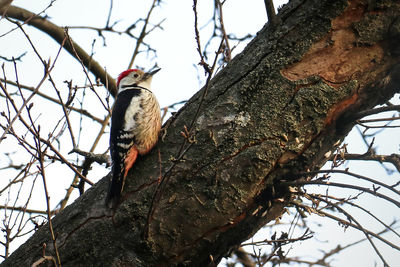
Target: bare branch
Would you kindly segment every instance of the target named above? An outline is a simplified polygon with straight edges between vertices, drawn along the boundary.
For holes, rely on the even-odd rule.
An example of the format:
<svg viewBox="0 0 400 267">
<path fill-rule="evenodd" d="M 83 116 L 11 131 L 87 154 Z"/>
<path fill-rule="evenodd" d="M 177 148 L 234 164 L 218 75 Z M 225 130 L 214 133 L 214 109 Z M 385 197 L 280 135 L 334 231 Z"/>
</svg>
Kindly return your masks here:
<svg viewBox="0 0 400 267">
<path fill-rule="evenodd" d="M 147 34 L 146 29 L 149 23 L 150 16 L 153 10 L 157 4 L 157 0 L 153 0 L 152 6 L 151 7 L 149 11 L 145 20 L 144 19 L 144 24 L 142 28 L 141 32 L 137 40 L 135 48 L 129 64 L 128 67 L 128 69 L 132 68 L 134 62 L 136 57 L 139 52 L 139 48 L 140 46 L 143 42 L 143 40 Z"/>
<path fill-rule="evenodd" d="M 225 54 L 224 52 L 225 57 L 225 61 L 228 62 L 231 60 L 231 48 L 230 48 L 228 35 L 226 33 L 225 27 L 223 19 L 222 2 L 221 4 L 220 0 L 215 0 L 218 7 L 219 13 L 219 18 L 221 29 L 222 35 L 225 42 L 225 49 L 224 47 Z"/>
<path fill-rule="evenodd" d="M 344 156 L 343 157 L 339 154 L 337 158 L 343 160 L 358 160 L 373 161 L 377 161 L 381 163 L 385 162 L 393 164 L 393 165 L 400 173 L 400 155 L 398 154 L 384 155 L 378 155 L 369 153 L 365 154 L 346 153 L 342 155 Z M 333 160 L 335 156 L 331 156 L 329 160 Z"/>
<path fill-rule="evenodd" d="M 16 57 L 14 57 L 11 59 L 1 56 L 0 57 L 2 59 L 6 61 L 12 62 L 15 61 L 22 61 L 22 59 L 26 54 L 28 52 L 25 52 L 20 55 Z"/>
<path fill-rule="evenodd" d="M 358 118 L 362 118 L 367 116 L 376 114 L 389 111 L 399 111 L 400 113 L 400 105 L 390 105 L 392 106 L 387 106 L 375 108 L 363 111 L 360 112 L 355 115 L 357 119 Z"/>
<path fill-rule="evenodd" d="M 289 186 L 293 186 L 314 185 L 321 185 L 339 187 L 352 189 L 360 191 L 365 192 L 374 196 L 384 199 L 400 208 L 400 202 L 386 195 L 377 192 L 377 190 L 372 190 L 368 188 L 363 187 L 349 184 L 339 183 L 326 181 L 326 182 L 318 180 L 316 181 L 296 181 L 292 182 L 282 181 L 281 184 L 284 185 Z"/>
<path fill-rule="evenodd" d="M 81 114 L 97 122 L 102 123 L 103 123 L 103 119 L 101 119 L 93 115 L 88 111 L 84 109 L 75 108 L 74 106 L 68 105 L 66 108 Z M 28 90 L 35 93 L 35 89 L 36 88 L 25 85 L 19 83 L 19 84 L 16 83 L 12 81 L 1 78 L 0 77 L 0 81 L 11 85 L 19 87 L 19 88 Z M 52 97 L 39 91 L 37 91 L 37 95 L 42 97 L 45 99 L 55 103 L 61 105 L 61 104 L 60 100 Z"/>
<path fill-rule="evenodd" d="M 271 24 L 271 26 L 276 26 L 279 22 L 279 20 L 275 12 L 274 3 L 273 5 L 273 0 L 264 0 L 265 5 L 268 18 L 268 22 L 272 23 Z"/>
<path fill-rule="evenodd" d="M 42 214 L 47 215 L 47 211 L 40 210 L 34 209 L 29 209 L 25 207 L 20 207 L 10 206 L 0 205 L 0 209 L 11 210 L 15 210 L 24 212 L 28 213 L 37 214 Z M 55 213 L 55 211 L 51 211 L 51 215 L 52 217 Z"/>
<path fill-rule="evenodd" d="M 61 267 L 61 262 L 55 235 L 54 232 L 51 218 L 50 199 L 48 192 L 46 180 L 44 161 L 45 150 L 46 151 L 48 147 L 45 147 L 42 152 L 42 149 L 40 133 L 40 126 L 36 128 L 32 119 L 29 108 L 27 108 L 27 111 L 28 115 L 33 127 L 32 127 L 35 134 L 35 139 L 34 139 L 36 146 L 37 158 L 39 162 L 39 164 L 38 168 L 42 177 L 44 191 L 45 193 L 47 208 L 47 217 L 49 229 L 53 243 L 54 249 L 56 256 L 57 265 L 55 266 L 59 266 Z"/>
<path fill-rule="evenodd" d="M 96 154 L 92 152 L 89 152 L 83 151 L 77 148 L 75 148 L 68 154 L 75 153 L 85 157 L 86 159 L 91 160 L 100 164 L 109 164 L 110 161 L 108 156 L 105 154 Z"/>
<path fill-rule="evenodd" d="M 26 22 L 29 25 L 33 26 L 47 34 L 60 44 L 62 44 L 66 38 L 66 34 L 63 28 L 57 26 L 49 21 L 45 17 L 40 17 L 33 13 L 22 8 L 10 6 L 7 12 L 7 16 Z M 86 68 L 95 75 L 96 78 L 100 79 L 103 84 L 106 85 L 108 84 L 108 90 L 110 91 L 111 95 L 115 96 L 117 92 L 115 81 L 109 74 L 105 72 L 103 67 L 101 67 L 99 63 L 94 60 L 79 46 L 70 38 L 69 41 L 65 43 L 64 48 L 74 57 L 79 56 Z M 76 53 L 75 53 L 73 48 L 75 48 Z M 0 10 L 1 13 L 4 10 Z"/>
</svg>

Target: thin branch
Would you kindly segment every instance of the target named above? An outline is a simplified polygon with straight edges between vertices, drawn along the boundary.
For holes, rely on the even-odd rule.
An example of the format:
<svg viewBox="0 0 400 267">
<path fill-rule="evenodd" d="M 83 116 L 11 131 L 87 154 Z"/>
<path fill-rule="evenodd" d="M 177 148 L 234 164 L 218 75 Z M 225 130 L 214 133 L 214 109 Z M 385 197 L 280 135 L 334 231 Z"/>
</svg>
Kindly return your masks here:
<svg viewBox="0 0 400 267">
<path fill-rule="evenodd" d="M 206 62 L 203 55 L 200 42 L 200 36 L 198 28 L 197 6 L 197 0 L 193 0 L 194 21 L 195 39 L 196 39 L 197 49 L 200 59 L 199 65 L 201 65 L 204 69 L 206 74 L 210 75 L 211 71 L 210 67 L 209 66 Z"/>
<path fill-rule="evenodd" d="M 90 157 L 90 153 L 93 153 L 105 131 L 106 128 L 111 117 L 111 114 L 108 114 L 103 121 L 102 124 L 101 128 L 89 152 L 89 158 L 85 158 L 84 162 L 83 162 L 82 166 L 84 166 L 82 173 L 85 171 L 85 168 L 90 168 L 90 164 L 87 163 L 92 162 L 93 162 L 94 159 Z M 58 205 L 60 210 L 64 209 L 66 205 L 73 190 L 78 187 L 81 192 L 83 188 L 82 181 L 78 183 L 78 177 L 84 176 L 80 173 L 76 173 L 74 178 L 73 181 L 70 186 L 66 191 L 64 198 L 60 201 Z M 70 152 L 74 152 L 79 153 L 79 149 L 75 148 Z M 106 155 L 103 156 L 108 158 Z M 108 162 L 109 161 L 105 162 L 107 164 Z"/>
<path fill-rule="evenodd" d="M 226 61 L 229 62 L 231 59 L 231 48 L 230 48 L 228 35 L 226 33 L 225 27 L 223 19 L 222 3 L 218 0 L 215 0 L 218 7 L 219 13 L 219 18 L 222 35 L 225 42 L 225 47 L 224 49 L 225 53 L 224 53 Z"/>
<path fill-rule="evenodd" d="M 317 171 L 313 171 L 301 173 L 300 173 L 295 176 L 304 176 L 315 175 L 321 173 L 327 173 L 325 174 L 336 173 L 345 174 L 356 178 L 364 180 L 383 187 L 389 190 L 398 195 L 400 195 L 400 191 L 396 190 L 393 186 L 390 186 L 384 183 L 365 176 L 350 172 L 347 170 L 321 170 Z M 330 184 L 330 182 L 326 182 L 329 184 Z"/>
<path fill-rule="evenodd" d="M 400 117 L 393 117 L 389 118 L 383 118 L 371 119 L 359 120 L 356 122 L 362 124 L 366 123 L 375 122 L 390 121 L 399 120 L 400 118 Z"/>
<path fill-rule="evenodd" d="M 323 196 L 319 194 L 309 194 L 302 192 L 298 192 L 295 194 L 298 194 L 302 196 L 304 196 L 308 199 L 318 199 L 319 202 L 321 197 L 325 197 L 323 198 L 328 199 L 336 201 L 341 204 L 341 203 L 349 205 L 357 208 L 364 212 L 370 216 L 375 220 L 384 226 L 385 231 L 390 231 L 394 234 L 400 237 L 400 234 L 394 230 L 391 226 L 387 224 L 368 210 L 363 207 L 352 202 L 347 199 L 338 199 L 332 196 L 323 195 L 325 196 Z M 328 203 L 326 200 L 324 201 Z M 331 201 L 328 202 L 331 203 Z"/>
<path fill-rule="evenodd" d="M 302 235 L 296 238 L 284 238 L 278 239 L 265 239 L 260 241 L 244 243 L 240 245 L 243 247 L 243 246 L 256 245 L 256 246 L 268 244 L 279 243 L 284 244 L 291 243 L 299 241 L 303 241 L 311 238 L 313 237 L 312 233 L 311 235 L 308 229 L 302 234 Z"/>
<path fill-rule="evenodd" d="M 371 153 L 365 154 L 361 154 L 345 153 L 342 158 L 342 155 L 338 155 L 337 158 L 343 160 L 358 160 L 373 161 L 377 161 L 381 163 L 384 162 L 390 163 L 394 165 L 398 172 L 400 172 L 400 154 L 383 155 L 369 154 Z M 334 155 L 329 158 L 329 160 L 333 160 Z"/>
<path fill-rule="evenodd" d="M 151 7 L 149 11 L 145 20 L 144 19 L 144 24 L 142 28 L 141 32 L 137 40 L 135 48 L 129 64 L 127 69 L 131 69 L 133 65 L 133 63 L 139 51 L 139 48 L 141 44 L 142 44 L 145 37 L 147 35 L 146 28 L 149 23 L 150 16 L 152 12 L 156 5 L 157 0 L 153 0 L 152 6 Z"/>
<path fill-rule="evenodd" d="M 349 220 L 354 221 L 357 226 L 364 234 L 375 251 L 381 259 L 385 266 L 389 266 L 380 252 L 371 239 L 369 235 L 370 235 L 371 231 L 368 230 L 363 227 L 353 216 L 338 205 L 337 205 L 322 198 L 318 197 L 316 197 L 318 200 L 326 202 L 329 206 L 330 205 L 346 216 Z M 394 246 L 396 247 L 391 246 L 394 248 L 398 247 L 396 248 L 400 251 L 400 247 Z M 379 236 L 374 233 L 372 236 Z M 384 242 L 387 243 L 388 245 L 388 242 Z"/>
<path fill-rule="evenodd" d="M 89 152 L 83 151 L 77 148 L 73 148 L 69 153 L 69 154 L 74 153 L 76 153 L 80 155 L 85 157 L 86 159 L 91 160 L 100 164 L 104 164 L 104 163 L 108 164 L 109 162 L 109 157 L 105 154 L 96 154 L 92 152 Z"/>
<path fill-rule="evenodd" d="M 22 53 L 20 56 L 16 57 L 13 57 L 10 59 L 6 57 L 0 56 L 0 58 L 6 61 L 11 62 L 18 61 L 22 61 L 21 59 L 28 53 L 26 52 Z"/>
<path fill-rule="evenodd" d="M 94 183 L 89 180 L 78 171 L 70 162 L 66 159 L 62 155 L 51 143 L 44 139 L 41 139 L 41 143 L 42 142 L 49 146 L 52 151 L 58 156 L 63 163 L 64 163 L 74 172 L 83 180 L 90 185 L 94 185 Z"/>
<path fill-rule="evenodd" d="M 343 188 L 347 188 L 360 191 L 365 192 L 374 196 L 384 199 L 400 208 L 400 202 L 383 194 L 376 192 L 376 190 L 372 190 L 368 188 L 363 187 L 354 185 L 340 183 L 319 181 L 295 181 L 291 182 L 285 181 L 283 181 L 279 184 L 286 186 L 293 186 L 316 185 L 321 185 L 338 187 Z"/>
<path fill-rule="evenodd" d="M 378 234 L 363 228 L 363 227 L 357 224 L 354 224 L 339 217 L 337 217 L 329 213 L 325 212 L 321 210 L 317 210 L 317 214 L 327 217 L 336 221 L 344 225 L 345 226 L 349 226 L 355 229 L 360 230 L 364 229 L 365 233 L 366 234 L 370 235 L 378 239 L 393 248 L 399 251 L 400 251 L 400 247 L 398 245 L 394 244 L 383 238 Z M 310 207 L 304 204 L 293 201 L 290 201 L 290 204 L 303 208 L 305 211 L 310 212 Z M 355 222 L 355 221 L 351 216 L 351 220 Z M 345 212 L 344 214 L 347 216 L 348 213 Z"/>
<path fill-rule="evenodd" d="M 46 70 L 44 75 L 35 89 L 29 97 L 23 102 L 22 106 L 18 109 L 15 104 L 13 99 L 12 98 L 8 93 L 6 89 L 0 81 L 0 87 L 7 96 L 10 102 L 13 106 L 16 112 L 16 114 L 6 128 L 0 138 L 0 143 L 4 138 L 7 133 L 8 133 L 16 119 L 20 117 L 22 111 L 39 90 L 42 85 L 46 80 L 49 74 L 49 70 Z"/>
<path fill-rule="evenodd" d="M 279 20 L 275 12 L 274 3 L 273 5 L 273 0 L 264 0 L 265 5 L 268 19 L 268 21 L 273 27 L 277 25 L 279 22 Z"/>
<path fill-rule="evenodd" d="M 113 0 L 110 0 L 110 5 L 109 12 L 108 14 L 105 28 L 108 29 L 106 28 L 110 28 L 110 27 L 109 25 L 112 12 L 113 6 Z"/>
<path fill-rule="evenodd" d="M 367 116 L 376 114 L 389 111 L 400 111 L 400 105 L 390 105 L 392 106 L 387 106 L 376 108 L 371 109 L 359 112 L 354 116 L 357 118 L 362 118 Z"/>
<path fill-rule="evenodd" d="M 33 26 L 38 29 L 42 31 L 51 37 L 60 44 L 63 42 L 66 37 L 65 32 L 63 28 L 59 27 L 46 19 L 45 17 L 41 17 L 25 9 L 13 6 L 10 6 L 7 12 L 7 16 L 15 19 L 23 21 L 29 25 Z M 108 90 L 110 91 L 111 95 L 115 96 L 117 92 L 116 84 L 114 79 L 107 73 L 105 72 L 103 67 L 99 63 L 94 60 L 79 46 L 71 39 L 63 46 L 75 59 L 77 54 L 83 63 L 88 69 L 91 72 L 105 85 L 108 80 Z M 73 46 L 75 48 L 76 54 L 74 51 Z"/>
<path fill-rule="evenodd" d="M 60 160 L 64 163 L 82 179 L 86 182 L 91 185 L 95 184 L 89 180 L 80 173 L 69 161 L 65 159 L 62 155 L 51 143 L 44 139 L 39 140 L 49 146 L 52 151 L 58 156 Z M 29 131 L 34 135 L 35 135 L 34 131 L 32 129 L 29 125 L 19 114 L 23 111 L 18 109 L 15 105 L 14 102 L 11 97 L 3 86 L 1 82 L 0 81 L 0 86 L 3 91 L 12 104 L 15 110 L 19 112 L 18 117 L 19 119 L 27 129 Z M 23 105 L 26 106 L 26 105 L 27 104 Z"/>
<path fill-rule="evenodd" d="M 51 218 L 50 199 L 48 192 L 45 173 L 44 159 L 45 151 L 46 151 L 48 147 L 44 148 L 43 152 L 42 149 L 40 134 L 40 126 L 36 128 L 30 114 L 30 108 L 27 108 L 28 115 L 33 127 L 32 126 L 34 133 L 35 131 L 35 138 L 37 157 L 39 164 L 38 168 L 42 177 L 43 185 L 46 199 L 47 211 L 47 216 L 49 229 L 53 243 L 54 250 L 56 255 L 57 265 L 55 265 L 61 267 L 61 262 L 60 257 L 54 232 Z"/>
<path fill-rule="evenodd" d="M 78 52 L 79 47 L 75 47 L 75 43 L 72 40 L 68 33 L 68 32 L 67 28 L 65 31 L 65 35 L 71 45 L 73 53 L 74 53 L 75 57 L 81 65 L 83 70 L 86 75 L 87 80 L 88 80 L 90 85 L 89 87 L 91 90 L 95 95 L 106 111 L 110 112 L 110 111 L 107 106 L 103 101 L 103 100 L 98 94 L 96 90 L 94 90 L 94 85 L 92 82 L 86 69 L 90 70 L 92 63 L 92 56 L 89 57 L 88 63 L 87 67 L 83 58 L 82 60 Z M 107 81 L 104 81 L 104 84 L 107 84 Z M 108 78 L 107 76 L 107 72 L 106 79 Z M 95 61 L 94 64 L 96 63 Z"/>
<path fill-rule="evenodd" d="M 25 207 L 19 207 L 3 205 L 0 205 L 0 209 L 10 210 L 14 210 L 28 213 L 33 214 L 42 214 L 47 215 L 47 211 L 40 210 L 34 209 L 29 209 L 24 206 Z M 51 211 L 51 215 L 52 217 L 55 213 L 55 211 Z"/>
<path fill-rule="evenodd" d="M 76 108 L 70 105 L 69 104 L 66 108 L 81 114 L 91 119 L 100 123 L 104 122 L 103 121 L 103 120 L 93 115 L 86 110 Z M 4 79 L 0 77 L 0 81 L 11 85 L 19 87 L 19 88 L 28 90 L 32 92 L 34 92 L 36 88 L 25 85 L 19 84 L 18 84 L 9 80 Z M 61 105 L 61 103 L 58 99 L 51 97 L 46 94 L 42 93 L 39 90 L 36 94 L 39 96 L 43 97 L 45 99 L 55 103 Z"/>
</svg>

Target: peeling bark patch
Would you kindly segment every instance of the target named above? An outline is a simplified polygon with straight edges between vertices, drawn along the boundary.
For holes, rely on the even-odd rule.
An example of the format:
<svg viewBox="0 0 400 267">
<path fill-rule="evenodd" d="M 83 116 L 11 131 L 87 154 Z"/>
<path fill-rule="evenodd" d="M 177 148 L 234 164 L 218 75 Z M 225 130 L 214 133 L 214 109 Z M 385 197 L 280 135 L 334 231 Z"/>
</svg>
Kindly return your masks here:
<svg viewBox="0 0 400 267">
<path fill-rule="evenodd" d="M 380 45 L 376 43 L 370 46 L 358 46 L 358 38 L 354 31 L 354 23 L 359 22 L 365 13 L 366 7 L 359 1 L 352 1 L 343 14 L 331 21 L 332 29 L 321 40 L 313 44 L 309 50 L 303 57 L 301 61 L 281 70 L 281 74 L 286 78 L 292 81 L 300 80 L 312 76 L 319 76 L 328 84 L 333 87 L 338 88 L 344 83 L 357 78 L 360 74 L 374 67 L 374 65 L 380 62 L 384 55 L 384 51 Z"/>
</svg>

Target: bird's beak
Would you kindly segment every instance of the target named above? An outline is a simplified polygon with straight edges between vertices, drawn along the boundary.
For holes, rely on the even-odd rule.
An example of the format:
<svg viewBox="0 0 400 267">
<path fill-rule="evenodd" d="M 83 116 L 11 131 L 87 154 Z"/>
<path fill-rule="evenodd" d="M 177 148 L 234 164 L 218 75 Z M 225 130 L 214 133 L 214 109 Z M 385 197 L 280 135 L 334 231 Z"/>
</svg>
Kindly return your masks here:
<svg viewBox="0 0 400 267">
<path fill-rule="evenodd" d="M 152 76 L 156 73 L 161 70 L 161 68 L 157 68 L 159 69 L 156 69 L 148 73 L 149 76 Z"/>
<path fill-rule="evenodd" d="M 157 68 L 159 69 L 156 69 L 150 72 L 145 73 L 142 79 L 144 81 L 149 79 L 153 77 L 152 76 L 160 70 L 161 70 L 161 68 Z"/>
</svg>

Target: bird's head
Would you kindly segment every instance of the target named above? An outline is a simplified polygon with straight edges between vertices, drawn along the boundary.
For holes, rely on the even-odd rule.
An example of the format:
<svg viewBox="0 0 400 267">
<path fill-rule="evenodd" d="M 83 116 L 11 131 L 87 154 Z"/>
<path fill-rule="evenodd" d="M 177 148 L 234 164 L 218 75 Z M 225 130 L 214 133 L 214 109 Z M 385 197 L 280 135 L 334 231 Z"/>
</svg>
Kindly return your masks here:
<svg viewBox="0 0 400 267">
<path fill-rule="evenodd" d="M 145 72 L 141 70 L 137 69 L 128 69 L 120 74 L 118 77 L 117 81 L 118 93 L 119 93 L 127 89 L 140 86 L 145 88 L 149 90 L 151 89 L 151 84 L 152 76 L 160 70 L 161 69 L 157 69 L 153 71 L 149 72 Z"/>
</svg>

